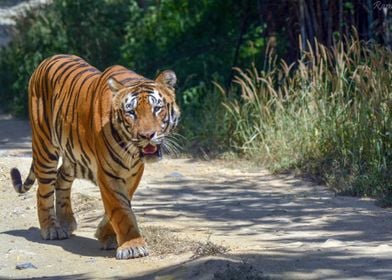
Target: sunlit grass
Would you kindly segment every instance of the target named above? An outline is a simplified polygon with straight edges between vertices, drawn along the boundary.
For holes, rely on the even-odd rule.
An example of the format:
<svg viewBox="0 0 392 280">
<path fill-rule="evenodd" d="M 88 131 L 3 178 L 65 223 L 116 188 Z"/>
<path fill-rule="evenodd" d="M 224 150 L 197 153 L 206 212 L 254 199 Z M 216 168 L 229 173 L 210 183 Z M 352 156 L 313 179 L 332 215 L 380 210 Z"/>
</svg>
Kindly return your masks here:
<svg viewBox="0 0 392 280">
<path fill-rule="evenodd" d="M 220 88 L 226 98 L 224 102 L 228 117 L 227 122 L 230 131 L 231 145 L 244 154 L 264 163 L 271 169 L 279 171 L 286 169 L 298 168 L 321 177 L 331 186 L 337 190 L 357 195 L 388 197 L 392 192 L 392 173 L 391 169 L 392 149 L 392 53 L 384 47 L 362 43 L 355 36 L 337 43 L 331 50 L 317 43 L 314 49 L 303 50 L 303 56 L 295 63 L 289 66 L 285 61 L 278 62 L 271 56 L 264 71 L 253 68 L 245 70 L 236 69 L 237 74 L 235 80 L 241 95 L 240 99 L 232 97 L 239 91 L 234 90 L 226 91 Z"/>
</svg>

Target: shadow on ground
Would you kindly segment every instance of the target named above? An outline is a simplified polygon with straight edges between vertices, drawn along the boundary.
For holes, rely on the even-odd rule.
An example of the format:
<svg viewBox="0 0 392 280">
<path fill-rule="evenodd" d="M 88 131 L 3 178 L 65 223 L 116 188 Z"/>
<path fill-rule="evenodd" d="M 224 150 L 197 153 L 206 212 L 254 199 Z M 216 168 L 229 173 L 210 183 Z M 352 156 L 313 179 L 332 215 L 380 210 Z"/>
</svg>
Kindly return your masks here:
<svg viewBox="0 0 392 280">
<path fill-rule="evenodd" d="M 266 279 L 270 276 L 280 279 L 352 279 L 363 277 L 379 279 L 392 279 L 392 247 L 390 246 L 392 227 L 390 210 L 378 208 L 370 201 L 349 197 L 336 197 L 324 187 L 315 185 L 288 175 L 270 175 L 261 172 L 255 173 L 220 169 L 215 162 L 201 172 L 196 168 L 203 165 L 196 162 L 178 161 L 179 171 L 170 175 L 155 176 L 151 178 L 146 175 L 132 202 L 136 214 L 145 220 L 159 223 L 169 227 L 174 224 L 182 231 L 192 233 L 196 231 L 209 232 L 221 240 L 228 239 L 238 247 L 229 255 L 222 257 L 207 257 L 139 275 L 112 279 L 169 279 L 243 279 Z M 57 241 L 42 241 L 37 227 L 26 230 L 11 230 L 1 233 L 24 238 L 31 242 L 59 247 L 76 255 L 92 257 L 113 257 L 113 251 L 100 251 L 97 240 L 79 236 L 72 236 L 69 240 Z M 31 141 L 28 124 L 24 121 L 0 119 L 0 150 L 18 150 L 29 151 Z M 61 276 L 61 279 L 83 279 L 83 274 Z M 84 224 L 96 223 L 96 216 L 85 217 Z M 160 173 L 158 165 L 152 165 L 151 172 Z M 238 274 L 237 278 L 230 277 Z"/>
<path fill-rule="evenodd" d="M 357 258 L 353 255 L 349 262 L 342 260 L 346 257 L 345 253 L 334 251 L 308 253 L 304 254 L 299 254 L 289 250 L 280 250 L 279 254 L 275 255 L 270 253 L 244 254 L 236 255 L 233 257 L 228 256 L 224 258 L 208 257 L 197 260 L 193 260 L 183 264 L 157 271 L 153 271 L 142 276 L 121 278 L 122 279 L 135 279 L 139 280 L 150 279 L 211 279 L 211 274 L 216 277 L 212 279 L 269 279 L 269 277 L 276 279 L 306 279 L 307 274 L 312 280 L 316 274 L 319 276 L 315 279 L 358 279 L 365 276 L 369 279 L 392 279 L 392 271 L 390 267 L 392 260 L 391 258 L 378 260 L 371 256 L 364 258 Z M 336 263 L 336 259 L 341 259 L 342 261 Z M 381 265 L 384 269 L 379 269 Z M 268 272 L 262 268 L 267 268 Z M 284 267 L 284 272 L 280 269 Z M 335 265 L 331 266 L 332 261 Z"/>
<path fill-rule="evenodd" d="M 0 234 L 6 234 L 11 235 L 17 237 L 22 237 L 29 241 L 45 245 L 46 246 L 59 246 L 64 250 L 74 254 L 91 257 L 114 257 L 114 250 L 101 250 L 99 246 L 99 242 L 95 239 L 85 237 L 76 235 L 72 235 L 69 239 L 61 240 L 43 240 L 40 236 L 40 231 L 37 227 L 32 227 L 28 229 L 12 230 L 3 232 Z"/>
<path fill-rule="evenodd" d="M 138 190 L 135 201 L 139 205 L 140 211 L 148 218 L 165 220 L 172 215 L 176 218 L 181 218 L 212 222 L 211 227 L 224 234 L 231 232 L 243 237 L 258 236 L 262 232 L 271 234 L 271 241 L 264 235 L 263 242 L 274 241 L 278 235 L 280 240 L 286 242 L 323 242 L 332 237 L 344 241 L 372 242 L 376 241 L 388 243 L 391 239 L 392 225 L 389 221 L 392 212 L 377 207 L 370 201 L 364 201 L 351 197 L 336 197 L 323 187 L 297 180 L 288 175 L 273 176 L 263 175 L 242 175 L 241 178 L 226 176 L 222 179 L 211 178 L 203 179 L 183 179 L 154 181 L 150 183 L 151 188 Z M 278 187 L 273 184 L 278 179 L 284 188 Z M 373 223 L 375 227 L 363 226 L 368 221 Z M 148 199 L 148 204 L 142 201 Z M 154 197 L 153 201 L 148 197 Z"/>
</svg>

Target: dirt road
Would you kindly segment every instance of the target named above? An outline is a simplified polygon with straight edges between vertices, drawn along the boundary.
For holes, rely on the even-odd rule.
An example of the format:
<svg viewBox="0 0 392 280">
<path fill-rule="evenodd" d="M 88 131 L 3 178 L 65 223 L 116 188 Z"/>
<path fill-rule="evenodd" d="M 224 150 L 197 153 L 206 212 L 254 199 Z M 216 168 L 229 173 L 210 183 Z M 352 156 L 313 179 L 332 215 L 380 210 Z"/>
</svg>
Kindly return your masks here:
<svg viewBox="0 0 392 280">
<path fill-rule="evenodd" d="M 253 168 L 236 168 L 220 161 L 202 162 L 189 159 L 168 159 L 148 166 L 145 175 L 132 203 L 140 224 L 148 238 L 152 255 L 146 258 L 123 261 L 114 260 L 114 251 L 101 251 L 94 237 L 95 228 L 103 212 L 97 188 L 86 181 L 77 181 L 73 188 L 72 198 L 79 226 L 73 237 L 63 241 L 44 241 L 40 239 L 36 214 L 35 188 L 25 195 L 17 195 L 12 188 L 8 174 L 10 167 L 18 166 L 25 176 L 31 161 L 29 125 L 1 114 L 0 124 L 0 278 L 50 277 L 47 279 L 90 279 L 94 278 L 127 279 L 392 279 L 392 214 L 391 210 L 376 207 L 373 200 L 336 196 L 325 188 L 287 175 L 273 176 L 264 170 Z M 194 257 L 198 242 L 208 241 L 230 249 L 224 256 Z M 15 266 L 28 263 L 35 267 L 19 270 Z"/>
</svg>

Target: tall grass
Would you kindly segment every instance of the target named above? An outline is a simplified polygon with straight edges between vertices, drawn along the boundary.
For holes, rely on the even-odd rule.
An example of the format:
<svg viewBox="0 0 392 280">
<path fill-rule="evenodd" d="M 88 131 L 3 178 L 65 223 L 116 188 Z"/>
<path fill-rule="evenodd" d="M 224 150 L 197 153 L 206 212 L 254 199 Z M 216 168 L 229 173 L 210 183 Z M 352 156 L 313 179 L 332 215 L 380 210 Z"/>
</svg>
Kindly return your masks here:
<svg viewBox="0 0 392 280">
<path fill-rule="evenodd" d="M 331 50 L 316 42 L 314 49 L 309 46 L 296 64 L 289 65 L 284 61 L 277 62 L 272 55 L 262 72 L 254 68 L 246 70 L 236 69 L 237 73 L 235 80 L 241 94 L 241 99 L 230 98 L 236 91 L 227 92 L 221 89 L 227 98 L 224 103 L 228 116 L 228 123 L 232 146 L 255 159 L 262 161 L 273 170 L 280 170 L 298 168 L 322 178 L 331 186 L 340 191 L 356 195 L 378 196 L 387 199 L 392 195 L 392 53 L 383 47 L 360 42 L 355 36 L 338 42 Z"/>
</svg>

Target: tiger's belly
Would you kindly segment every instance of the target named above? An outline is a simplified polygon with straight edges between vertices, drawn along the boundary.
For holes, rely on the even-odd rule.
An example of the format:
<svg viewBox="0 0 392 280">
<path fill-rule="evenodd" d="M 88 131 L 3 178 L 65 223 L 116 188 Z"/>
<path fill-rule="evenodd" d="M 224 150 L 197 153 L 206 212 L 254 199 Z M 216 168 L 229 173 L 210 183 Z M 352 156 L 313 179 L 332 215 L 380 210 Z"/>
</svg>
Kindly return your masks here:
<svg viewBox="0 0 392 280">
<path fill-rule="evenodd" d="M 85 179 L 89 180 L 95 184 L 97 184 L 96 181 L 97 183 L 96 173 L 94 169 L 89 166 L 85 166 L 84 164 L 76 164 L 75 167 L 75 178 L 81 179 Z"/>
<path fill-rule="evenodd" d="M 95 161 L 92 156 L 87 156 L 81 152 L 77 149 L 71 150 L 65 149 L 61 149 L 61 157 L 63 162 L 62 165 L 64 168 L 68 169 L 70 174 L 72 174 L 74 178 L 81 179 L 85 179 L 97 184 L 97 178 L 96 174 L 97 170 Z"/>
<path fill-rule="evenodd" d="M 77 114 L 81 111 L 73 113 L 75 114 L 74 118 L 64 116 L 65 112 L 60 112 L 62 114 L 53 125 L 52 134 L 52 139 L 53 145 L 57 147 L 63 160 L 63 164 L 64 168 L 69 170 L 72 173 L 74 178 L 91 180 L 90 181 L 97 183 L 97 178 L 96 174 L 97 168 L 96 160 L 92 148 L 92 136 L 86 133 L 85 125 L 80 119 Z M 70 120 L 79 120 L 72 122 Z"/>
</svg>

